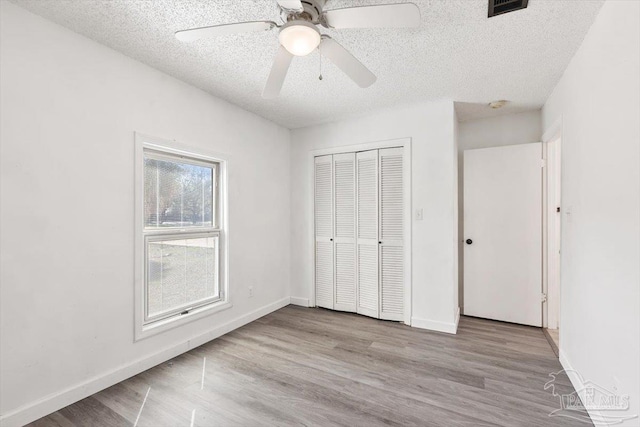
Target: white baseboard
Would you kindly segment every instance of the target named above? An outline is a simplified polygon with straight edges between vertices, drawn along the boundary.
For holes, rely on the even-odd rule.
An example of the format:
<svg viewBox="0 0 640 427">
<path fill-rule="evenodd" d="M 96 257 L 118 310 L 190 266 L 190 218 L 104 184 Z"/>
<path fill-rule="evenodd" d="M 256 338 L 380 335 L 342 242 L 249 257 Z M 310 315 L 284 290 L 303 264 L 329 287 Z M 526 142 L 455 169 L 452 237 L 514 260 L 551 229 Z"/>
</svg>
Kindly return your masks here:
<svg viewBox="0 0 640 427">
<path fill-rule="evenodd" d="M 606 427 L 612 425 L 609 423 L 600 423 L 599 420 L 603 419 L 603 418 L 599 411 L 592 409 L 591 410 L 587 409 L 588 414 L 589 414 L 595 427 Z M 567 357 L 565 352 L 561 348 L 559 351 L 559 360 L 562 366 L 565 371 L 575 371 Z M 567 375 L 576 391 L 584 390 L 585 386 L 582 381 L 584 379 L 578 375 Z"/>
<path fill-rule="evenodd" d="M 459 322 L 460 312 L 459 308 L 458 308 L 454 322 L 445 322 L 426 319 L 414 317 L 411 318 L 411 326 L 414 327 L 424 329 L 452 334 L 456 334 Z"/>
<path fill-rule="evenodd" d="M 308 298 L 296 297 L 292 296 L 291 298 L 291 302 L 290 303 L 294 305 L 306 307 L 310 307 L 310 303 Z"/>
<path fill-rule="evenodd" d="M 559 353 L 559 360 L 561 364 L 565 370 L 573 370 L 573 369 L 564 352 L 565 351 L 560 350 Z"/>
<path fill-rule="evenodd" d="M 201 334 L 181 343 L 164 349 L 153 355 L 123 366 L 104 374 L 91 378 L 84 382 L 43 398 L 0 416 L 0 427 L 22 426 L 87 397 L 190 350 L 255 320 L 290 304 L 292 298 L 286 297 L 241 316 L 217 327 L 205 333 Z"/>
</svg>

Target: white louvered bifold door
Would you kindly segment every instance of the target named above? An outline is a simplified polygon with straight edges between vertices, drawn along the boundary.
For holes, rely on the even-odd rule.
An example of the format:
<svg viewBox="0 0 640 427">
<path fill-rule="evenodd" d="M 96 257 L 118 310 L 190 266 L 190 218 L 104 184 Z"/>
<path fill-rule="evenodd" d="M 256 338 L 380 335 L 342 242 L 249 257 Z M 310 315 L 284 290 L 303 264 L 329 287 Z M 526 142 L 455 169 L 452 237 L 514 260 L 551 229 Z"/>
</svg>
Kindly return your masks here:
<svg viewBox="0 0 640 427">
<path fill-rule="evenodd" d="M 334 223 L 335 228 L 334 235 L 335 263 L 335 291 L 334 310 L 356 312 L 356 232 L 355 228 L 356 220 L 355 204 L 356 200 L 355 185 L 356 179 L 355 172 L 356 168 L 355 161 L 355 153 L 346 153 L 333 155 L 334 191 L 334 204 L 335 208 Z"/>
<path fill-rule="evenodd" d="M 380 273 L 380 319 L 403 321 L 404 291 L 403 279 L 404 275 L 403 268 L 404 264 L 403 253 L 403 218 L 404 214 L 403 193 L 403 149 L 399 148 L 379 149 L 380 197 L 380 205 L 379 209 L 380 221 L 380 250 L 379 255 Z"/>
<path fill-rule="evenodd" d="M 357 223 L 357 253 L 356 257 L 357 299 L 357 313 L 374 317 L 379 317 L 378 245 L 378 150 L 356 153 L 356 201 Z"/>
<path fill-rule="evenodd" d="M 314 192 L 315 240 L 315 272 L 316 306 L 334 309 L 334 273 L 333 210 L 333 164 L 332 155 L 315 157 Z"/>
</svg>

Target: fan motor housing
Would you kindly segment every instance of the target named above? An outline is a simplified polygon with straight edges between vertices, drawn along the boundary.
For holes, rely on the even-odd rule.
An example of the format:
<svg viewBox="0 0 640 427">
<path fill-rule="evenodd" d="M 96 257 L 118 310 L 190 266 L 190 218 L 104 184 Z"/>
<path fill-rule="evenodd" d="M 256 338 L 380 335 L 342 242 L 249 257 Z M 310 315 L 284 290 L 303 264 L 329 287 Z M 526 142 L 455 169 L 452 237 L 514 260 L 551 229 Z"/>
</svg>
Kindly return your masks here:
<svg viewBox="0 0 640 427">
<path fill-rule="evenodd" d="M 316 24 L 320 22 L 324 5 L 326 4 L 326 0 L 301 0 L 303 8 L 302 12 L 291 12 L 284 9 L 282 13 L 286 15 L 286 21 L 298 20 L 302 20 L 311 22 Z"/>
</svg>

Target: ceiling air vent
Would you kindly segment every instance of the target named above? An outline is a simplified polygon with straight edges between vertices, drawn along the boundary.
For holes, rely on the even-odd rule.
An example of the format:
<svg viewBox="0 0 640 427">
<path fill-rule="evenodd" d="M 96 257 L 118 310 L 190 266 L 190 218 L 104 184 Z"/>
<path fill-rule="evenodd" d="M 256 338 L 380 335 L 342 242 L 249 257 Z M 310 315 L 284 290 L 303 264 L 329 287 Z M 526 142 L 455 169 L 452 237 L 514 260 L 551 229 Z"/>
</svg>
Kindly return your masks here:
<svg viewBox="0 0 640 427">
<path fill-rule="evenodd" d="M 488 9 L 488 18 L 498 15 L 526 8 L 528 4 L 528 0 L 489 0 Z"/>
</svg>

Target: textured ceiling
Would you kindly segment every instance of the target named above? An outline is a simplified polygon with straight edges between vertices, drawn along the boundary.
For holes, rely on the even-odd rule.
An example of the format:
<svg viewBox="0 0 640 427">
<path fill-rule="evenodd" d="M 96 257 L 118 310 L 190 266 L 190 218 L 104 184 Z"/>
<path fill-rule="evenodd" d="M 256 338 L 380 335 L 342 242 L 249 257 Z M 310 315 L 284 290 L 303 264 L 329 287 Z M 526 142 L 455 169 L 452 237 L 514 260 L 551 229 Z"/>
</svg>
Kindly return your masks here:
<svg viewBox="0 0 640 427">
<path fill-rule="evenodd" d="M 334 120 L 380 108 L 442 98 L 457 100 L 456 109 L 460 120 L 540 108 L 561 76 L 602 5 L 603 0 L 530 0 L 527 9 L 487 19 L 487 0 L 412 0 L 421 8 L 422 24 L 419 29 L 374 29 L 322 30 L 347 48 L 377 75 L 378 81 L 368 89 L 359 88 L 326 59 L 322 61 L 323 81 L 318 80 L 320 60 L 317 52 L 293 61 L 279 99 L 263 100 L 261 93 L 278 46 L 277 31 L 227 36 L 185 44 L 175 39 L 173 32 L 186 28 L 253 20 L 278 20 L 278 10 L 274 0 L 11 0 L 16 4 L 206 91 L 289 128 L 295 128 Z M 324 9 L 402 2 L 395 0 L 329 0 Z M 485 104 L 498 98 L 511 101 L 507 106 L 497 111 L 488 109 Z"/>
</svg>

